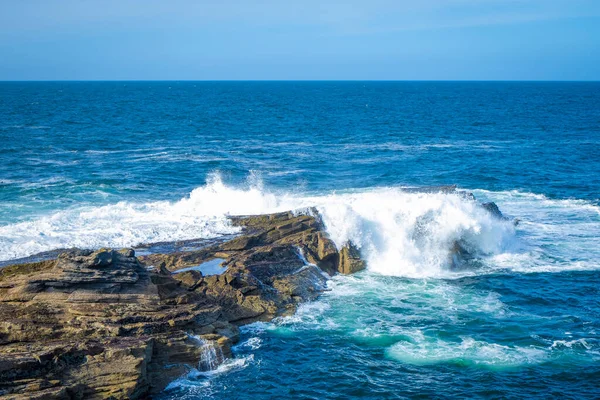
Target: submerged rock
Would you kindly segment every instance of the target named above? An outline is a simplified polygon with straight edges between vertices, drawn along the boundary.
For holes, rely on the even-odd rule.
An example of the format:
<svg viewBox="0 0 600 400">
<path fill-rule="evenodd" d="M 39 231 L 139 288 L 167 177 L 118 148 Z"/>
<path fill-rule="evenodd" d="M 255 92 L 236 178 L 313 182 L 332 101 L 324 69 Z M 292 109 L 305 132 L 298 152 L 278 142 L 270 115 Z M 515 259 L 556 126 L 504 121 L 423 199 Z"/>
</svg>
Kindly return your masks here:
<svg viewBox="0 0 600 400">
<path fill-rule="evenodd" d="M 469 248 L 469 246 L 461 239 L 454 241 L 450 250 L 450 265 L 452 269 L 459 269 L 472 260 L 476 259 L 477 255 L 477 251 Z M 478 204 L 493 217 L 501 221 L 509 221 L 509 218 L 503 215 L 496 203 L 492 202 Z M 513 224 L 518 225 L 518 220 L 514 219 Z"/>
<path fill-rule="evenodd" d="M 487 211 L 493 216 L 499 219 L 505 220 L 509 219 L 502 214 L 497 205 L 493 202 L 489 202 L 485 203 L 482 203 L 481 206 L 483 208 Z"/>
<path fill-rule="evenodd" d="M 473 260 L 475 256 L 472 252 L 468 250 L 464 243 L 460 240 L 456 240 L 453 244 L 450 250 L 450 266 L 452 270 L 457 270 L 464 266 L 468 261 Z"/>
<path fill-rule="evenodd" d="M 244 233 L 239 237 L 198 250 L 136 257 L 132 249 L 121 250 L 103 249 L 97 251 L 73 250 L 61 254 L 54 260 L 8 266 L 0 270 L 0 395 L 16 399 L 43 398 L 112 398 L 116 399 L 141 398 L 160 391 L 170 382 L 193 368 L 214 368 L 223 358 L 231 356 L 230 344 L 238 339 L 238 325 L 294 312 L 300 302 L 316 298 L 325 288 L 328 273 L 352 273 L 365 268 L 358 250 L 351 242 L 339 251 L 326 234 L 318 217 L 288 213 L 233 218 L 233 223 L 243 227 Z M 221 258 L 226 267 L 221 274 L 205 276 L 194 268 L 177 274 L 172 272 Z"/>
</svg>

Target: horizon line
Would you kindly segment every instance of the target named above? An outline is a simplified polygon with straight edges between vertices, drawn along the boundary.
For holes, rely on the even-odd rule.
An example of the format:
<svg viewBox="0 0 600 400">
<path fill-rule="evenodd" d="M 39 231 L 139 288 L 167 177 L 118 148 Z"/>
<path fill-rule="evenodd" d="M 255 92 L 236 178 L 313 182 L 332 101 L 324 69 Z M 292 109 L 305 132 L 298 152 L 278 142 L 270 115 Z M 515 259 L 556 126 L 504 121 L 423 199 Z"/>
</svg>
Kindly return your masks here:
<svg viewBox="0 0 600 400">
<path fill-rule="evenodd" d="M 216 82 L 314 82 L 411 82 L 500 82 L 524 82 L 555 83 L 568 82 L 595 83 L 600 82 L 600 79 L 592 79 L 588 80 L 582 79 L 558 79 L 554 80 L 542 79 L 32 79 L 6 80 L 0 79 L 0 83 L 39 83 L 44 82 L 48 83 L 55 82 L 57 83 L 62 82 Z"/>
</svg>

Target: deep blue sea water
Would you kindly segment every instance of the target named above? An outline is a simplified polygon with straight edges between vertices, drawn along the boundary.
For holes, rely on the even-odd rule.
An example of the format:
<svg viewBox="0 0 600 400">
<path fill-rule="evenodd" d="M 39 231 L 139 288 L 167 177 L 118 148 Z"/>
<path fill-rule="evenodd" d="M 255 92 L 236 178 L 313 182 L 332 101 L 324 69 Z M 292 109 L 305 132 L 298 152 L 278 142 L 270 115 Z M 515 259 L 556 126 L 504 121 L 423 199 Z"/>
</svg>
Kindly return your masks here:
<svg viewBox="0 0 600 400">
<path fill-rule="evenodd" d="M 210 373 L 193 373 L 175 382 L 163 398 L 247 399 L 252 398 L 493 398 L 600 398 L 600 83 L 480 82 L 35 82 L 27 83 L 0 83 L 0 263 L 62 247 L 134 246 L 143 242 L 212 237 L 235 232 L 224 216 L 317 206 L 330 234 L 338 244 L 352 239 L 368 262 L 368 271 L 349 277 L 335 277 L 320 300 L 303 305 L 295 316 L 245 327 L 233 359 Z M 452 194 L 406 192 L 403 187 L 453 184 L 473 192 L 479 201 L 495 201 L 508 218 L 521 220 L 517 226 L 493 218 L 468 199 Z M 448 247 L 460 238 L 478 258 L 458 271 L 448 268 Z"/>
</svg>

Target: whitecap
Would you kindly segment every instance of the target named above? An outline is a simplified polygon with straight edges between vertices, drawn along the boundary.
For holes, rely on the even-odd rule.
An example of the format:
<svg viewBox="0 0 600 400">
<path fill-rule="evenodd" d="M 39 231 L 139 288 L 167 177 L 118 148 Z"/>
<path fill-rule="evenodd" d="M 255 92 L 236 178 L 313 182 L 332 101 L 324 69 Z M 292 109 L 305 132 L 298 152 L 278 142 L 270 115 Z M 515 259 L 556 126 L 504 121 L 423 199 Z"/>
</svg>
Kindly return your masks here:
<svg viewBox="0 0 600 400">
<path fill-rule="evenodd" d="M 240 343 L 233 347 L 233 351 L 246 350 L 251 350 L 253 351 L 259 349 L 262 345 L 262 339 L 258 337 L 252 337 Z"/>
<path fill-rule="evenodd" d="M 430 338 L 415 334 L 411 341 L 401 341 L 386 349 L 386 355 L 391 358 L 406 363 L 418 365 L 424 365 L 442 363 L 450 363 L 480 366 L 491 368 L 498 368 L 517 367 L 525 365 L 538 364 L 548 360 L 548 353 L 542 349 L 534 347 L 509 346 L 477 340 L 470 337 L 462 337 L 459 342 L 450 342 L 435 338 Z"/>
<path fill-rule="evenodd" d="M 599 268 L 600 251 L 595 244 L 600 233 L 600 209 L 594 204 L 581 200 L 552 200 L 542 195 L 515 191 L 496 192 L 474 190 L 479 200 L 496 201 L 505 214 L 521 219 L 522 223 L 515 228 L 511 222 L 494 218 L 475 202 L 453 193 L 423 193 L 409 192 L 400 187 L 384 187 L 313 194 L 270 191 L 265 188 L 258 172 L 253 172 L 244 186 L 236 187 L 225 184 L 218 174 L 211 175 L 206 184 L 195 189 L 185 198 L 173 202 L 159 201 L 145 203 L 123 202 L 101 206 L 78 206 L 25 221 L 0 226 L 0 262 L 58 248 L 80 247 L 86 248 L 134 246 L 141 243 L 206 238 L 237 233 L 239 229 L 231 225 L 227 216 L 258 214 L 312 207 L 318 208 L 329 235 L 340 248 L 349 240 L 359 248 L 369 270 L 378 274 L 416 278 L 435 278 L 454 279 L 472 275 L 502 272 L 558 272 L 568 270 L 587 270 Z M 457 271 L 451 269 L 450 249 L 458 239 L 476 254 L 477 265 Z M 70 181 L 62 176 L 24 184 L 35 188 L 66 184 Z M 164 148 L 146 149 L 160 155 Z"/>
<path fill-rule="evenodd" d="M 550 349 L 556 349 L 567 348 L 569 349 L 580 348 L 591 351 L 592 347 L 583 337 L 582 339 L 568 340 L 555 340 L 550 347 Z"/>
</svg>

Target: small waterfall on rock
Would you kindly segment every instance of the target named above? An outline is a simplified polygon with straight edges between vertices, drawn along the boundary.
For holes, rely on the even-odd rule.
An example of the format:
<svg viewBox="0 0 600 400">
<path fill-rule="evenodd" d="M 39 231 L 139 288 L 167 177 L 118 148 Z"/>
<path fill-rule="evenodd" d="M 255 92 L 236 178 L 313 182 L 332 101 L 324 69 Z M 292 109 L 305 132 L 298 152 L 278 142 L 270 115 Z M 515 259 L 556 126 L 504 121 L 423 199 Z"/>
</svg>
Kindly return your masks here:
<svg viewBox="0 0 600 400">
<path fill-rule="evenodd" d="M 224 361 L 225 358 L 223 353 L 221 347 L 217 345 L 215 341 L 210 340 L 206 340 L 198 336 L 194 336 L 194 339 L 196 339 L 200 345 L 202 350 L 200 359 L 198 365 L 199 371 L 209 371 L 217 369 Z"/>
</svg>

